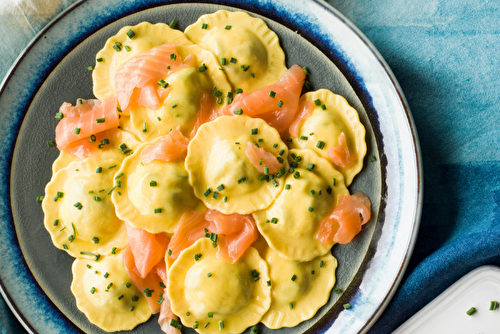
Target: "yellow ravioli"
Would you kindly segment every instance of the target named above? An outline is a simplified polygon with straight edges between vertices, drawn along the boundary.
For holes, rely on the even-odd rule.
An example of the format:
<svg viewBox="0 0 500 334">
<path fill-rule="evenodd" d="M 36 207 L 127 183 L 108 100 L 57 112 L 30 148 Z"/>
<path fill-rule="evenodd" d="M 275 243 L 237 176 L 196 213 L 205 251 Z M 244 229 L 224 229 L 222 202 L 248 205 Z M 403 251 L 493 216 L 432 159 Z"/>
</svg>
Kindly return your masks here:
<svg viewBox="0 0 500 334">
<path fill-rule="evenodd" d="M 176 48 L 183 59 L 194 57 L 195 61 L 192 67 L 181 69 L 168 76 L 164 81 L 169 84 L 165 91 L 165 97 L 161 100 L 161 104 L 155 111 L 145 107 L 138 107 L 131 110 L 129 117 L 121 117 L 120 122 L 122 128 L 133 133 L 143 142 L 148 142 L 168 133 L 172 129 L 179 129 L 185 136 L 189 137 L 196 121 L 200 108 L 204 107 L 208 109 L 214 108 L 221 109 L 227 104 L 227 96 L 232 89 L 223 72 L 218 69 L 217 62 L 214 55 L 196 45 L 180 46 Z M 201 107 L 201 103 L 203 95 L 207 95 L 209 103 Z"/>
<path fill-rule="evenodd" d="M 135 154 L 125 159 L 120 169 L 116 172 L 115 177 L 120 186 L 112 194 L 112 200 L 115 205 L 116 215 L 136 228 L 143 229 L 151 233 L 173 232 L 178 221 L 184 213 L 195 208 L 198 202 L 188 181 L 188 174 L 184 167 L 183 160 L 169 162 L 155 160 L 143 165 L 140 158 L 141 152 L 151 144 L 144 144 L 138 147 Z"/>
<path fill-rule="evenodd" d="M 318 256 L 326 254 L 334 244 L 323 245 L 316 237 L 321 221 L 333 210 L 341 196 L 348 193 L 342 174 L 333 168 L 327 160 L 320 157 L 311 150 L 290 150 L 289 155 L 291 159 L 295 158 L 294 171 L 285 178 L 285 187 L 269 208 L 253 213 L 259 231 L 265 238 L 271 248 L 280 254 L 283 258 L 294 261 L 309 261 Z"/>
<path fill-rule="evenodd" d="M 257 324 L 270 307 L 270 290 L 266 283 L 269 279 L 267 264 L 251 246 L 236 263 L 232 264 L 216 255 L 218 248 L 214 248 L 211 240 L 207 238 L 202 238 L 181 253 L 179 257 L 169 269 L 168 276 L 167 290 L 171 303 L 172 311 L 181 318 L 183 325 L 190 327 L 197 327 L 198 333 L 241 333 L 248 327 Z"/>
<path fill-rule="evenodd" d="M 236 88 L 240 88 L 249 93 L 276 82 L 283 76 L 287 69 L 285 65 L 285 55 L 279 44 L 278 36 L 260 19 L 252 17 L 246 13 L 221 10 L 211 14 L 203 15 L 194 23 L 185 29 L 186 36 L 193 42 L 210 51 L 216 55 L 230 82 Z"/>
<path fill-rule="evenodd" d="M 149 319 L 152 314 L 146 299 L 137 287 L 132 282 L 125 269 L 123 256 L 118 251 L 116 255 L 101 256 L 96 262 L 93 256 L 82 259 L 75 259 L 72 267 L 73 279 L 71 286 L 71 290 L 76 299 L 78 309 L 86 315 L 90 322 L 109 332 L 116 331 L 129 330 Z"/>
<path fill-rule="evenodd" d="M 287 147 L 282 141 L 278 132 L 261 119 L 242 116 L 222 116 L 211 122 L 203 124 L 189 144 L 185 165 L 189 175 L 189 182 L 193 186 L 195 195 L 204 202 L 207 207 L 229 214 L 235 213 L 246 214 L 268 207 L 284 187 L 284 177 L 276 178 L 267 182 L 258 179 L 264 176 L 250 161 L 245 152 L 248 145 L 256 145 L 278 158 L 283 159 L 282 166 L 288 168 L 287 156 L 288 152 Z M 253 130 L 257 134 L 252 134 Z"/>
<path fill-rule="evenodd" d="M 270 270 L 270 282 L 272 300 L 270 309 L 264 316 L 262 320 L 263 324 L 272 329 L 277 329 L 283 327 L 293 327 L 304 321 L 313 317 L 321 306 L 323 306 L 328 300 L 332 289 L 335 283 L 335 272 L 337 265 L 337 261 L 330 253 L 316 258 L 308 262 L 296 262 L 283 259 L 280 255 L 271 249 L 268 249 L 265 259 L 269 266 Z"/>
<path fill-rule="evenodd" d="M 367 149 L 365 139 L 365 127 L 361 124 L 357 111 L 349 105 L 345 98 L 326 89 L 322 89 L 314 92 L 308 92 L 301 97 L 300 104 L 306 100 L 313 104 L 319 99 L 318 105 L 314 105 L 314 109 L 311 115 L 299 123 L 297 138 L 293 138 L 292 148 L 310 149 L 331 162 L 331 160 L 328 155 L 328 149 L 335 147 L 339 144 L 339 137 L 341 133 L 345 133 L 347 145 L 351 154 L 355 155 L 356 159 L 352 165 L 345 168 L 338 166 L 334 167 L 344 175 L 346 185 L 349 186 L 354 178 L 361 170 L 363 166 L 363 160 Z M 318 148 L 318 140 L 325 143 L 324 148 Z M 306 140 L 301 140 L 302 135 L 309 138 Z"/>
<path fill-rule="evenodd" d="M 128 243 L 125 226 L 123 222 L 116 216 L 114 206 L 111 200 L 109 191 L 113 186 L 113 177 L 115 170 L 108 168 L 119 164 L 114 160 L 99 161 L 94 159 L 84 159 L 86 160 L 72 162 L 66 167 L 58 171 L 47 185 L 45 189 L 45 197 L 42 203 L 42 207 L 45 213 L 44 224 L 51 236 L 53 242 L 56 247 L 64 250 L 74 257 L 81 257 L 81 251 L 87 251 L 102 254 L 110 254 L 114 248 L 123 249 Z"/>
<path fill-rule="evenodd" d="M 96 56 L 96 66 L 92 73 L 94 94 L 98 99 L 104 100 L 113 94 L 115 90 L 114 81 L 115 70 L 123 63 L 133 57 L 154 47 L 168 43 L 176 43 L 184 45 L 188 45 L 192 44 L 181 31 L 173 29 L 163 23 L 152 24 L 147 22 L 143 22 L 135 26 L 126 26 L 120 29 L 118 33 L 106 41 L 104 48 L 99 51 Z M 131 29 L 134 34 L 131 39 L 127 34 Z M 119 43 L 117 48 L 115 43 Z M 130 47 L 130 51 L 126 50 Z"/>
</svg>

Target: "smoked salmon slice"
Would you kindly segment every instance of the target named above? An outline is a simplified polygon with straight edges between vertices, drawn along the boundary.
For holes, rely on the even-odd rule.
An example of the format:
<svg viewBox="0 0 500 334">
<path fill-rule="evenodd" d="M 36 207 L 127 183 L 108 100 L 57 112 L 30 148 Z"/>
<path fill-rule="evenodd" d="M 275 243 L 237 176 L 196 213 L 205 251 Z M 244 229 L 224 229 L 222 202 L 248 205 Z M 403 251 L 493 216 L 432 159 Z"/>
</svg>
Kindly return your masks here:
<svg viewBox="0 0 500 334">
<path fill-rule="evenodd" d="M 88 142 L 92 143 L 90 136 L 95 136 L 107 130 L 119 127 L 119 119 L 116 101 L 113 95 L 111 97 L 99 103 L 95 100 L 82 100 L 82 103 L 73 107 L 67 103 L 63 103 L 59 111 L 63 116 L 56 127 L 56 134 L 55 138 L 58 149 L 71 154 L 75 153 L 81 156 L 85 150 L 78 154 L 78 145 L 73 144 L 77 142 L 84 143 Z M 94 140 L 96 148 L 100 143 Z"/>
<path fill-rule="evenodd" d="M 346 138 L 344 132 L 342 132 L 339 137 L 339 144 L 336 146 L 331 148 L 327 150 L 328 155 L 334 164 L 341 167 L 346 168 L 350 167 L 356 160 L 356 156 L 351 154 L 347 145 Z"/>
<path fill-rule="evenodd" d="M 158 89 L 164 89 L 164 84 L 159 84 L 158 82 L 165 79 L 170 74 L 180 69 L 191 65 L 194 61 L 193 57 L 188 57 L 183 61 L 180 55 L 177 53 L 175 44 L 169 43 L 155 47 L 132 58 L 120 65 L 116 70 L 114 80 L 116 96 L 120 106 L 123 111 L 127 111 L 132 106 L 143 106 L 152 109 L 156 109 L 160 104 Z"/>
<path fill-rule="evenodd" d="M 223 115 L 223 109 L 219 109 L 216 105 L 214 96 L 209 94 L 205 93 L 200 100 L 196 121 L 193 129 L 190 135 L 191 140 L 195 136 L 200 126 L 205 123 L 215 120 L 218 117 Z"/>
<path fill-rule="evenodd" d="M 257 146 L 250 142 L 247 143 L 247 148 L 245 152 L 247 156 L 250 161 L 261 173 L 265 173 L 264 167 L 268 167 L 268 174 L 276 174 L 283 166 L 272 153 L 268 152 L 263 148 Z"/>
<path fill-rule="evenodd" d="M 334 242 L 341 244 L 345 244 L 351 241 L 361 230 L 361 226 L 370 220 L 371 216 L 371 203 L 367 195 L 361 192 L 358 192 L 353 195 L 345 195 L 340 198 L 338 205 L 334 208 L 333 212 L 320 223 L 319 231 L 316 237 L 321 243 L 326 244 Z"/>
<path fill-rule="evenodd" d="M 137 274 L 136 261 L 132 252 L 130 245 L 123 250 L 123 255 L 125 267 L 129 276 L 134 283 L 140 290 L 147 299 L 148 303 L 153 314 L 160 312 L 160 306 L 165 299 L 164 290 L 166 283 L 157 273 L 163 270 L 153 268 L 143 279 Z M 165 267 L 165 261 L 161 261 L 155 266 L 160 267 Z"/>
<path fill-rule="evenodd" d="M 135 262 L 135 268 L 137 269 L 137 273 L 141 278 L 145 278 L 152 268 L 158 264 L 164 257 L 169 244 L 169 240 L 161 234 L 153 234 L 141 229 L 137 229 L 126 223 L 127 235 L 130 248 L 134 256 Z"/>
<path fill-rule="evenodd" d="M 178 322 L 179 318 L 175 315 L 171 309 L 171 303 L 167 295 L 167 290 L 165 287 L 163 294 L 164 301 L 161 304 L 160 309 L 160 313 L 158 321 L 161 329 L 164 333 L 171 334 L 181 334 L 180 330 L 172 326 L 171 325 L 171 321 L 174 320 Z"/>
<path fill-rule="evenodd" d="M 179 130 L 175 129 L 160 139 L 155 143 L 145 148 L 141 153 L 140 159 L 141 163 L 146 164 L 154 160 L 170 161 L 174 161 L 184 157 L 187 153 L 187 148 L 189 143 L 189 139 L 183 136 Z"/>
<path fill-rule="evenodd" d="M 204 212 L 193 211 L 184 214 L 179 221 L 175 229 L 169 245 L 169 256 L 175 260 L 179 255 L 181 251 L 195 243 L 199 239 L 205 236 L 205 229 L 209 227 L 209 222 L 206 221 Z"/>
<path fill-rule="evenodd" d="M 309 117 L 312 113 L 314 109 L 314 103 L 308 100 L 304 100 L 300 105 L 299 108 L 299 112 L 296 116 L 292 123 L 290 125 L 289 130 L 289 134 L 294 137 L 298 137 L 298 131 L 301 121 Z"/>
<path fill-rule="evenodd" d="M 237 95 L 232 103 L 227 106 L 225 114 L 232 114 L 241 108 L 243 115 L 262 118 L 269 124 L 274 127 L 282 134 L 284 134 L 292 122 L 299 108 L 299 99 L 305 79 L 306 75 L 304 71 L 300 66 L 295 64 L 289 69 L 277 83 L 267 86 L 249 94 L 245 93 Z"/>
<path fill-rule="evenodd" d="M 226 215 L 214 210 L 207 210 L 205 214 L 205 220 L 210 221 L 209 231 L 218 235 L 217 242 L 219 249 L 217 253 L 218 256 L 224 258 L 234 264 L 245 252 L 251 244 L 257 240 L 259 235 L 256 226 L 254 219 L 251 215 L 242 215 L 238 214 Z"/>
</svg>

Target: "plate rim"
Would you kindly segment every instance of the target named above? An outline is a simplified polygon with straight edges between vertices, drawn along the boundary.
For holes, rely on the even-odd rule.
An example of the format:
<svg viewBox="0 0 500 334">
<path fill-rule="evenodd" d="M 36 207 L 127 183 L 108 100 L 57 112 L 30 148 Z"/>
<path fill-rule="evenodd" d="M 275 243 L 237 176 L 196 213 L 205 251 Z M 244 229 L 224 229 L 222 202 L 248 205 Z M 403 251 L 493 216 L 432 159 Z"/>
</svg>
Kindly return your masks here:
<svg viewBox="0 0 500 334">
<path fill-rule="evenodd" d="M 360 330 L 360 333 L 364 333 L 370 329 L 385 309 L 396 292 L 397 288 L 401 282 L 404 273 L 407 267 L 416 242 L 422 212 L 423 186 L 423 170 L 420 146 L 415 124 L 408 104 L 400 86 L 395 76 L 389 66 L 375 47 L 369 40 L 355 25 L 336 9 L 322 0 L 305 0 L 320 5 L 323 9 L 341 20 L 343 24 L 356 34 L 359 39 L 364 43 L 376 58 L 385 72 L 396 92 L 402 107 L 405 113 L 405 118 L 409 127 L 413 144 L 414 151 L 412 155 L 415 159 L 415 164 L 417 177 L 416 184 L 417 192 L 416 197 L 417 201 L 415 209 L 410 236 L 406 248 L 404 259 L 400 266 L 396 280 L 393 282 L 389 291 L 385 296 L 375 312 Z M 33 47 L 43 36 L 48 31 L 64 17 L 80 6 L 90 1 L 88 0 L 79 0 L 66 8 L 47 24 L 31 41 L 23 50 L 8 71 L 0 85 L 0 96 L 4 94 L 10 80 L 19 66 Z M 20 311 L 8 292 L 6 287 L 0 278 L 0 292 L 18 320 L 31 333 L 37 333 Z M 159 3 L 154 3 L 151 7 L 145 8 L 139 8 L 138 11 L 179 3 L 180 2 L 176 0 Z M 232 0 L 214 0 L 207 3 L 231 6 L 238 5 Z M 23 256 L 22 261 L 29 272 L 31 272 Z M 185 1 L 182 3 L 194 3 L 199 1 Z M 20 248 L 16 233 L 16 246 Z M 9 170 L 8 174 L 10 179 L 12 172 Z M 9 212 L 11 221 L 13 211 Z M 39 289 L 41 290 L 37 282 L 33 280 Z M 347 78 L 350 84 L 353 83 Z M 141 5 L 137 3 L 137 8 Z M 2 156 L 2 161 L 6 158 Z M 12 162 L 12 153 L 10 159 Z"/>
</svg>

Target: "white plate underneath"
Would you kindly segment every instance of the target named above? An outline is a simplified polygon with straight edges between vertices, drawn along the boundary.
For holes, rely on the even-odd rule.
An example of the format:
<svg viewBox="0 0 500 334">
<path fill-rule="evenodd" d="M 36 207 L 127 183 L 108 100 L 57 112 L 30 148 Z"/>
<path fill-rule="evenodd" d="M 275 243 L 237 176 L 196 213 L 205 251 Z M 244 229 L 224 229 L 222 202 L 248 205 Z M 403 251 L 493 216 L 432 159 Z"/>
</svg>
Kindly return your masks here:
<svg viewBox="0 0 500 334">
<path fill-rule="evenodd" d="M 396 330 L 392 334 L 415 334 L 452 333 L 456 334 L 465 333 L 495 334 L 500 333 L 500 307 L 490 312 L 491 301 L 496 301 L 500 303 L 500 267 L 486 265 L 475 269 L 456 282 Z M 470 316 L 466 312 L 473 306 L 477 311 Z"/>
</svg>

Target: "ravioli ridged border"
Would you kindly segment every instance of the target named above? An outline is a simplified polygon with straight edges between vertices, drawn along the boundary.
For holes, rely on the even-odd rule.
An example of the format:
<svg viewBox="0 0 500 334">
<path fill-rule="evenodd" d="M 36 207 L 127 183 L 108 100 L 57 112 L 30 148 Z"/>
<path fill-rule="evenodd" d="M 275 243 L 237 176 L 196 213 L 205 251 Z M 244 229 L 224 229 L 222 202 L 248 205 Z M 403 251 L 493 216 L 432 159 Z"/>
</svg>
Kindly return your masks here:
<svg viewBox="0 0 500 334">
<path fill-rule="evenodd" d="M 160 39 L 163 43 L 177 43 L 183 45 L 189 45 L 193 43 L 186 37 L 182 31 L 170 28 L 167 24 L 163 23 L 152 24 L 148 22 L 143 22 L 133 26 L 125 26 L 119 30 L 117 34 L 107 39 L 105 46 L 96 54 L 96 59 L 103 58 L 103 62 L 97 62 L 92 73 L 93 85 L 93 91 L 96 98 L 100 100 L 104 100 L 113 94 L 115 90 L 114 81 L 114 73 L 115 69 L 110 68 L 113 57 L 117 52 L 113 48 L 116 42 L 122 43 L 124 47 L 130 39 L 126 33 L 131 29 L 136 35 L 132 38 L 153 37 Z M 135 50 L 131 50 L 126 58 L 124 62 L 129 59 L 138 54 Z M 123 47 L 120 52 L 128 53 Z M 148 50 L 141 50 L 143 52 Z"/>
<path fill-rule="evenodd" d="M 274 307 L 274 295 L 276 290 L 272 288 L 271 299 L 271 306 L 268 312 L 264 316 L 261 322 L 269 328 L 274 329 L 278 329 L 284 327 L 293 327 L 304 321 L 313 317 L 320 308 L 328 302 L 331 291 L 336 282 L 335 273 L 337 266 L 337 261 L 330 252 L 307 262 L 294 262 L 300 265 L 304 266 L 304 272 L 310 277 L 309 286 L 313 285 L 301 298 L 299 301 L 293 301 L 293 307 L 291 310 L 289 305 L 283 305 L 279 309 Z M 284 259 L 271 249 L 267 249 L 265 259 L 269 266 L 270 270 L 271 284 L 275 286 L 282 283 L 273 279 L 273 268 L 269 263 L 271 255 L 282 261 L 291 263 L 292 262 Z M 286 283 L 291 284 L 286 280 L 291 280 L 290 277 L 284 277 L 281 275 L 280 279 L 287 281 Z M 315 273 L 311 274 L 312 269 Z"/>
<path fill-rule="evenodd" d="M 115 255 L 107 256 L 99 260 L 99 265 L 94 260 L 84 259 L 75 259 L 72 266 L 73 279 L 71 285 L 71 291 L 75 297 L 78 309 L 94 324 L 104 330 L 110 332 L 126 330 L 130 330 L 134 328 L 138 325 L 148 320 L 152 314 L 146 299 L 139 289 L 136 288 L 131 279 L 127 280 L 132 284 L 130 291 L 136 291 L 139 300 L 133 304 L 135 310 L 131 311 L 129 310 L 119 313 L 114 312 L 108 313 L 103 310 L 98 308 L 87 298 L 86 294 L 84 278 L 85 278 L 85 272 L 90 270 L 94 276 L 94 271 L 110 259 L 119 262 L 124 266 L 124 260 L 121 252 Z M 99 272 L 102 276 L 106 271 L 102 270 Z M 94 293 L 107 293 L 104 291 L 98 291 Z M 89 265 L 93 268 L 88 269 L 87 265 Z M 110 272 L 110 278 L 114 274 Z M 118 321 L 115 321 L 116 317 L 118 317 Z"/>
<path fill-rule="evenodd" d="M 316 164 L 314 170 L 309 172 L 318 175 L 325 181 L 325 185 L 331 186 L 335 202 L 331 204 L 331 209 L 325 217 L 318 218 L 317 222 L 316 233 L 311 236 L 311 240 L 304 240 L 310 244 L 301 243 L 296 236 L 289 234 L 294 231 L 286 226 L 286 221 L 279 220 L 276 224 L 265 222 L 273 217 L 267 217 L 267 212 L 273 208 L 276 202 L 266 209 L 255 212 L 253 214 L 258 230 L 272 249 L 280 254 L 283 258 L 294 261 L 309 261 L 318 256 L 324 255 L 330 250 L 334 243 L 324 245 L 316 238 L 316 234 L 322 219 L 329 215 L 333 209 L 337 204 L 340 197 L 345 194 L 350 194 L 344 183 L 343 175 L 332 166 L 326 159 L 322 158 L 310 150 L 303 150 L 293 149 L 289 151 L 289 155 L 294 154 L 303 158 L 298 164 L 300 169 L 306 169 L 307 164 L 312 163 Z M 290 190 L 283 190 L 281 194 L 287 195 L 288 191 L 293 192 L 293 185 Z M 286 179 L 293 178 L 293 173 L 290 173 Z M 300 178 L 307 177 L 307 174 L 301 174 Z M 332 184 L 335 177 L 335 185 Z"/>
<path fill-rule="evenodd" d="M 208 238 L 201 238 L 189 247 L 182 251 L 180 255 L 168 270 L 167 290 L 168 296 L 171 302 L 172 311 L 181 318 L 182 323 L 186 326 L 193 327 L 194 321 L 198 321 L 199 325 L 197 331 L 200 333 L 219 333 L 219 320 L 224 320 L 224 333 L 241 333 L 247 328 L 260 322 L 263 316 L 269 309 L 271 302 L 271 292 L 266 282 L 269 280 L 269 269 L 267 264 L 260 256 L 257 250 L 252 247 L 249 247 L 237 263 L 243 262 L 247 264 L 249 277 L 252 279 L 250 270 L 256 269 L 260 275 L 260 279 L 250 284 L 254 284 L 253 298 L 250 305 L 248 305 L 234 315 L 232 320 L 227 318 L 222 318 L 214 311 L 213 318 L 207 318 L 195 319 L 193 315 L 187 316 L 186 312 L 190 310 L 190 304 L 185 300 L 184 291 L 184 285 L 187 272 L 195 262 L 195 254 L 202 254 L 200 261 L 208 259 L 212 257 L 217 257 L 216 253 L 219 247 L 213 247 L 212 241 Z M 204 328 L 207 322 L 210 322 L 210 326 Z M 227 262 L 227 266 L 232 266 L 231 262 Z"/>
<path fill-rule="evenodd" d="M 78 226 L 76 229 L 76 237 L 73 243 L 69 242 L 68 239 L 74 233 L 70 222 L 62 222 L 59 213 L 59 203 L 64 197 L 54 202 L 54 198 L 63 187 L 58 185 L 58 179 L 63 178 L 65 183 L 72 174 L 79 177 L 82 173 L 86 173 L 94 177 L 103 177 L 104 174 L 109 174 L 108 179 L 112 184 L 112 180 L 113 171 L 109 171 L 107 167 L 118 164 L 115 160 L 98 161 L 94 159 L 84 159 L 86 160 L 72 162 L 66 167 L 61 169 L 55 174 L 45 188 L 45 197 L 42 203 L 42 207 L 44 212 L 44 226 L 49 233 L 55 247 L 64 250 L 71 256 L 77 258 L 85 257 L 79 253 L 82 251 L 87 252 L 93 252 L 101 254 L 107 254 L 111 253 L 113 247 L 120 249 L 125 248 L 128 244 L 125 225 L 122 220 L 115 231 L 115 235 L 106 242 L 101 241 L 97 244 L 90 240 L 83 240 L 79 237 Z M 112 185 L 101 194 L 98 193 L 96 189 L 94 194 L 84 194 L 92 198 L 93 195 L 108 196 L 109 205 L 115 215 L 114 204 L 107 193 Z M 103 173 L 96 173 L 96 167 L 102 167 Z M 56 219 L 60 220 L 57 225 L 53 224 Z M 102 205 L 102 202 L 95 202 L 95 205 Z M 67 249 L 63 248 L 63 244 L 67 244 Z M 78 210 L 77 208 L 71 207 L 71 209 Z M 55 210 L 50 208 L 55 206 Z"/>
<path fill-rule="evenodd" d="M 285 63 L 285 55 L 279 43 L 279 39 L 275 32 L 268 28 L 265 22 L 258 18 L 253 17 L 244 12 L 235 12 L 224 10 L 219 10 L 217 12 L 200 16 L 197 21 L 186 28 L 185 31 L 186 36 L 195 43 L 203 46 L 202 41 L 213 27 L 224 30 L 224 27 L 228 24 L 233 24 L 242 25 L 248 22 L 266 49 L 267 53 L 267 66 L 269 67 L 262 72 L 266 74 L 263 79 L 253 78 L 248 79 L 256 82 L 251 89 L 244 89 L 245 92 L 251 92 L 274 83 L 278 81 L 287 70 Z M 228 77 L 229 81 L 237 88 L 242 88 L 242 83 L 234 82 Z M 207 24 L 207 29 L 201 29 L 203 23 Z"/>
<path fill-rule="evenodd" d="M 303 94 L 300 99 L 299 104 L 306 100 L 312 103 L 318 98 L 326 106 L 326 110 L 321 110 L 321 106 L 314 106 L 313 112 L 317 110 L 320 112 L 334 112 L 341 116 L 345 123 L 346 127 L 350 129 L 354 135 L 356 151 L 356 160 L 352 167 L 345 168 L 335 165 L 333 166 L 344 175 L 346 185 L 349 186 L 356 175 L 360 172 L 363 167 L 363 160 L 366 154 L 367 150 L 365 139 L 366 132 L 365 128 L 360 121 L 358 112 L 351 106 L 343 96 L 334 93 L 327 89 L 321 89 L 316 91 Z M 324 147 L 322 150 L 316 147 L 317 141 L 308 140 L 306 141 L 295 138 L 292 145 L 293 148 L 310 149 L 314 151 L 322 157 L 333 163 L 329 157 L 327 151 L 331 147 Z M 300 133 L 301 126 L 305 120 L 304 118 L 299 125 L 298 133 Z M 346 133 L 346 140 L 349 147 L 349 137 Z M 335 138 L 337 144 L 338 144 L 338 138 Z"/>
<path fill-rule="evenodd" d="M 278 131 L 259 118 L 253 118 L 243 115 L 239 116 L 221 116 L 211 122 L 203 124 L 199 129 L 196 135 L 190 142 L 188 148 L 188 153 L 185 162 L 185 167 L 189 174 L 189 181 L 193 188 L 196 196 L 209 208 L 220 211 L 225 214 L 249 214 L 255 211 L 264 209 L 270 205 L 279 194 L 284 187 L 284 177 L 277 179 L 278 185 L 276 188 L 271 182 L 262 181 L 259 190 L 250 194 L 246 193 L 240 196 L 228 196 L 228 201 L 224 202 L 222 198 L 226 194 L 222 191 L 218 199 L 214 199 L 212 195 L 208 196 L 203 195 L 208 188 L 215 190 L 218 184 L 212 185 L 207 184 L 206 176 L 206 169 L 207 165 L 205 162 L 210 156 L 205 156 L 205 153 L 215 153 L 210 150 L 213 137 L 218 137 L 222 131 L 224 135 L 231 135 L 230 131 L 234 129 L 242 129 L 250 133 L 251 129 L 258 128 L 261 136 L 265 138 L 265 142 L 259 146 L 278 157 L 280 149 L 285 151 L 281 156 L 284 159 L 283 166 L 288 169 L 288 148 L 283 142 Z M 257 168 L 251 164 L 244 152 L 247 146 L 247 142 L 241 142 L 240 144 L 244 157 L 252 168 Z M 278 147 L 274 148 L 270 145 L 278 143 Z M 227 145 L 235 145 L 233 140 Z M 226 188 L 226 192 L 231 189 Z M 241 134 L 244 132 L 237 132 Z"/>
</svg>

